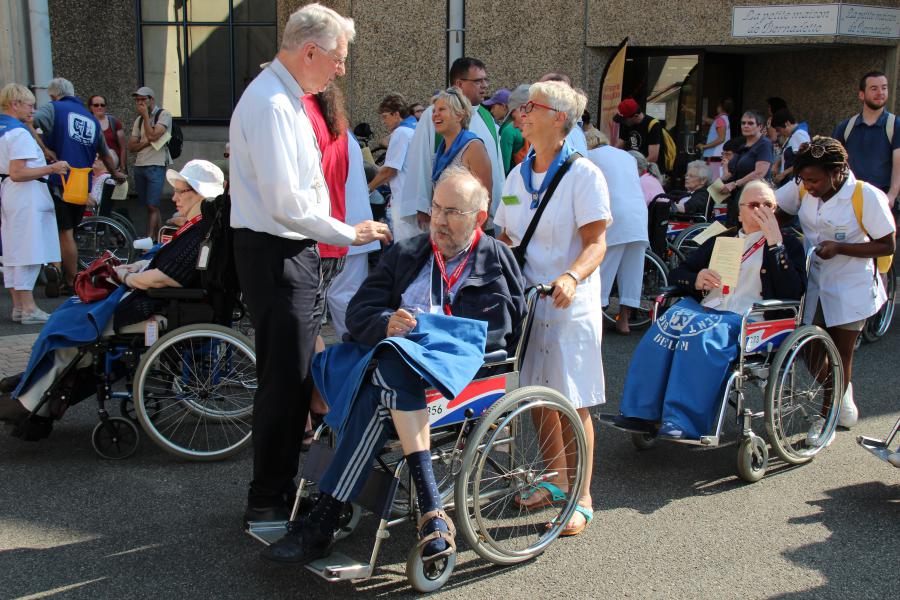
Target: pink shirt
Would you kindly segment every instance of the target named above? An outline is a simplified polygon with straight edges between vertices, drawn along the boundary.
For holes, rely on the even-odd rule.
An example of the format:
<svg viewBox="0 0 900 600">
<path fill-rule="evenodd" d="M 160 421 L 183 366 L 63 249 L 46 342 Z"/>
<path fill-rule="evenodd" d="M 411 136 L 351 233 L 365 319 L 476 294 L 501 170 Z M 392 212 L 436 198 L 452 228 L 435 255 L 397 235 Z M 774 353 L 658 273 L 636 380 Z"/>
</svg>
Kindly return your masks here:
<svg viewBox="0 0 900 600">
<path fill-rule="evenodd" d="M 658 179 L 657 179 L 648 172 L 640 176 L 640 183 L 644 196 L 646 204 L 649 205 L 652 200 L 658 195 L 664 193 L 664 190 Z"/>
</svg>

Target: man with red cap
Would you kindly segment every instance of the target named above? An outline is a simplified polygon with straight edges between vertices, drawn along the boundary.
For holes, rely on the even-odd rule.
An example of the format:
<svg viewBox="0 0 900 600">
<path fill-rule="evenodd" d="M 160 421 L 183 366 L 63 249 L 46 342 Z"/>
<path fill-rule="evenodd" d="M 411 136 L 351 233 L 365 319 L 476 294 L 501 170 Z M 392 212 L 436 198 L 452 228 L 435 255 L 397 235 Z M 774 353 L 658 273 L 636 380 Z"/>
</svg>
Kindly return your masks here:
<svg viewBox="0 0 900 600">
<path fill-rule="evenodd" d="M 657 120 L 651 125 L 654 119 L 642 112 L 637 102 L 632 98 L 627 98 L 618 104 L 617 113 L 612 119 L 621 125 L 616 146 L 621 149 L 638 151 L 646 157 L 650 163 L 658 163 L 660 156 L 660 146 L 662 139 L 662 123 Z"/>
</svg>

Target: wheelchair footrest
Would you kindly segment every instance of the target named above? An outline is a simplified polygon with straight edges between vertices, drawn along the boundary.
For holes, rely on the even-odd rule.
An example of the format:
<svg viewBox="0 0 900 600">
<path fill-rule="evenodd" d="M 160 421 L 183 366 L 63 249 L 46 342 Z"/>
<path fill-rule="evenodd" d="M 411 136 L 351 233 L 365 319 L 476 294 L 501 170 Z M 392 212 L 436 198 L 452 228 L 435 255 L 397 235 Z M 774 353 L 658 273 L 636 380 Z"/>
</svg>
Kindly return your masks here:
<svg viewBox="0 0 900 600">
<path fill-rule="evenodd" d="M 360 562 L 340 552 L 334 552 L 329 556 L 315 561 L 306 566 L 306 568 L 329 582 L 335 582 L 343 580 L 361 579 L 365 579 L 371 576 L 373 570 L 370 564 Z"/>
<path fill-rule="evenodd" d="M 864 436 L 857 436 L 857 443 L 864 448 L 883 461 L 888 462 L 888 457 L 892 452 L 890 448 L 881 440 Z"/>
<path fill-rule="evenodd" d="M 256 521 L 250 522 L 246 531 L 250 536 L 266 545 L 270 545 L 285 535 L 287 531 L 287 521 Z"/>
</svg>

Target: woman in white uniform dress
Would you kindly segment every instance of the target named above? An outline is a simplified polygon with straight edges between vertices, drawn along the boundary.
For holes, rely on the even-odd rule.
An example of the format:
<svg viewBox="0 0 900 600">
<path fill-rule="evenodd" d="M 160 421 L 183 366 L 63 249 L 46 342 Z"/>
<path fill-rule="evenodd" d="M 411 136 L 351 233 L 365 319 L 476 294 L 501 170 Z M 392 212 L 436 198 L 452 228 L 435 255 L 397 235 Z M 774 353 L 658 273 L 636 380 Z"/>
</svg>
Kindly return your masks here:
<svg viewBox="0 0 900 600">
<path fill-rule="evenodd" d="M 790 181 L 775 192 L 780 211 L 792 215 L 798 215 L 806 243 L 816 249 L 808 274 L 808 285 L 804 309 L 804 322 L 823 326 L 833 339 L 842 358 L 846 390 L 838 423 L 841 427 L 852 427 L 857 420 L 858 412 L 853 398 L 851 381 L 854 346 L 867 318 L 877 313 L 887 299 L 882 279 L 877 273 L 875 257 L 892 256 L 895 250 L 895 224 L 884 193 L 874 186 L 857 180 L 849 168 L 847 152 L 838 141 L 824 136 L 815 136 L 811 142 L 801 145 L 794 162 L 795 181 Z"/>
<path fill-rule="evenodd" d="M 4 175 L 0 184 L 0 235 L 2 239 L 4 284 L 10 291 L 13 303 L 12 320 L 26 324 L 45 323 L 50 316 L 36 306 L 32 292 L 41 268 L 42 264 L 61 261 L 54 207 L 46 183 L 39 181 L 51 174 L 65 174 L 69 166 L 64 160 L 47 165 L 42 151 L 24 123 L 31 120 L 34 112 L 35 98 L 27 88 L 19 84 L 9 83 L 0 92 L 0 172 Z"/>
<path fill-rule="evenodd" d="M 590 491 L 594 437 L 588 408 L 605 402 L 601 349 L 602 315 L 601 283 L 598 268 L 605 251 L 605 230 L 611 219 L 607 186 L 601 171 L 587 158 L 578 158 L 569 167 L 549 201 L 525 253 L 524 275 L 528 286 L 549 283 L 554 287 L 553 296 L 538 301 L 521 375 L 521 385 L 542 385 L 557 390 L 569 399 L 578 410 L 587 436 L 586 475 L 583 490 L 570 490 L 566 460 L 574 459 L 557 427 L 555 437 L 549 434 L 540 441 L 550 468 L 560 474 L 556 479 L 542 483 L 517 500 L 525 508 L 561 501 L 563 494 L 579 493 L 578 508 L 561 535 L 577 535 L 589 523 L 593 515 Z M 504 185 L 501 205 L 497 209 L 495 224 L 504 230 L 498 238 L 513 246 L 519 245 L 539 204 L 555 174 L 574 150 L 563 140 L 584 110 L 586 98 L 562 82 L 541 82 L 531 86 L 528 102 L 521 107 L 523 136 L 533 145 L 534 153 L 511 171 Z"/>
</svg>

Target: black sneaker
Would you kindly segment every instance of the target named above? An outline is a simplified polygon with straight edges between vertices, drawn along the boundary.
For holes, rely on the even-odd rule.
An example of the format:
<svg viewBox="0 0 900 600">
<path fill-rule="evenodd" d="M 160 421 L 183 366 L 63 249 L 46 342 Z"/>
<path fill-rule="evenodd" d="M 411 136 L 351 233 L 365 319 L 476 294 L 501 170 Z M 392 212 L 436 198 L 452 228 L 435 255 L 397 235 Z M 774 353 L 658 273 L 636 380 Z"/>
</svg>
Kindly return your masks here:
<svg viewBox="0 0 900 600">
<path fill-rule="evenodd" d="M 47 298 L 56 298 L 60 296 L 60 288 L 62 284 L 62 277 L 60 271 L 55 265 L 44 265 L 44 274 L 46 282 L 45 289 L 45 294 Z"/>
<path fill-rule="evenodd" d="M 260 556 L 266 561 L 279 564 L 305 565 L 331 554 L 334 542 L 333 535 L 322 532 L 320 528 L 301 519 L 302 520 L 289 524 L 287 533 L 280 539 L 260 552 Z"/>
</svg>

